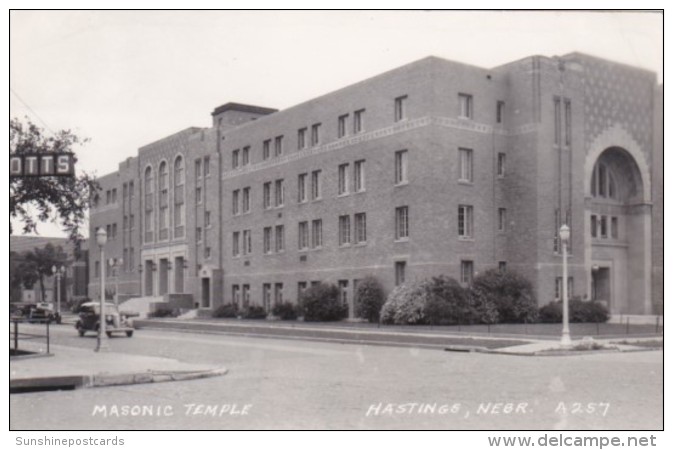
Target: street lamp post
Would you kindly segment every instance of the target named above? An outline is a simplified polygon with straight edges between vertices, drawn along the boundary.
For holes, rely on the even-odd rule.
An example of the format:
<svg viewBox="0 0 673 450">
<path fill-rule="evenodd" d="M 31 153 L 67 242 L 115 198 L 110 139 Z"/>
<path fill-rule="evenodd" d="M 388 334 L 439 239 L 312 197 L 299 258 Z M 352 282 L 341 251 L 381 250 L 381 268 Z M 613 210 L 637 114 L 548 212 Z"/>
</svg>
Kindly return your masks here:
<svg viewBox="0 0 673 450">
<path fill-rule="evenodd" d="M 561 347 L 571 347 L 571 341 L 569 329 L 568 291 L 568 278 L 567 255 L 567 246 L 570 236 L 570 228 L 565 224 L 560 227 L 559 236 L 562 242 L 563 262 L 562 292 L 563 294 L 563 325 L 561 341 Z"/>
<path fill-rule="evenodd" d="M 101 226 L 96 233 L 97 243 L 99 247 L 100 251 L 100 316 L 97 340 L 97 345 L 95 349 L 96 352 L 102 352 L 110 350 L 108 344 L 106 337 L 105 292 L 105 270 L 106 262 L 104 252 L 104 247 L 107 241 L 107 233 Z"/>
<path fill-rule="evenodd" d="M 123 258 L 110 258 L 110 265 L 114 271 L 115 283 L 115 287 L 114 302 L 117 307 L 118 305 L 118 295 L 119 277 L 119 273 L 121 268 L 123 264 Z"/>
<path fill-rule="evenodd" d="M 56 315 L 55 313 L 57 323 L 61 323 L 61 284 L 62 278 L 65 273 L 65 267 L 61 266 L 57 268 L 55 264 L 52 268 L 52 273 L 54 274 L 56 283 Z"/>
</svg>

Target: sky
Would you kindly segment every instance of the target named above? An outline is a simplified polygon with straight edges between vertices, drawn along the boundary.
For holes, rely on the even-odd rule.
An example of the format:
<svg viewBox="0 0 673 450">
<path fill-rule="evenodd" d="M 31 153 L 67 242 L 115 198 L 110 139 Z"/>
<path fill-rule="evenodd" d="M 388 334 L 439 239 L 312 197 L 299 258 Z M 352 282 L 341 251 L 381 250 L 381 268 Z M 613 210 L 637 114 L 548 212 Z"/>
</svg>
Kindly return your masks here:
<svg viewBox="0 0 673 450">
<path fill-rule="evenodd" d="M 212 109 L 229 101 L 283 109 L 430 55 L 484 67 L 492 67 L 535 54 L 553 56 L 578 51 L 655 71 L 661 83 L 663 72 L 663 18 L 660 13 L 632 12 L 490 12 L 358 11 L 352 12 L 198 11 L 10 11 L 10 117 L 27 117 L 50 133 L 65 128 L 91 140 L 83 147 L 75 149 L 79 160 L 77 169 L 100 175 L 114 171 L 121 160 L 137 154 L 137 148 L 191 126 L 210 127 Z M 55 224 L 48 223 L 37 228 L 42 236 L 63 236 Z"/>
</svg>

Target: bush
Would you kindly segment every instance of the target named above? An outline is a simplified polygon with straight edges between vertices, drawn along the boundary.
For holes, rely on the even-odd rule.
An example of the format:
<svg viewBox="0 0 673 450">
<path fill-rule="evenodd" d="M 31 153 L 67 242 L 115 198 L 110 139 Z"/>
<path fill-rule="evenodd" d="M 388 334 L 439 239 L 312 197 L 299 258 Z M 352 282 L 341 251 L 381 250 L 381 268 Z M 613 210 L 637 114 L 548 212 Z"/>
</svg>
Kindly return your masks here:
<svg viewBox="0 0 673 450">
<path fill-rule="evenodd" d="M 300 305 L 303 312 L 305 321 L 337 321 L 347 317 L 348 311 L 348 307 L 341 304 L 338 286 L 319 283 L 312 286 L 305 291 L 300 300 Z"/>
<path fill-rule="evenodd" d="M 212 313 L 212 317 L 217 318 L 234 318 L 238 316 L 238 308 L 236 304 L 231 303 L 222 305 L 215 309 Z"/>
<path fill-rule="evenodd" d="M 249 305 L 245 310 L 241 316 L 245 319 L 266 319 L 267 313 L 264 308 L 264 307 L 256 305 Z"/>
<path fill-rule="evenodd" d="M 423 281 L 421 282 L 405 284 L 396 287 L 389 295 L 381 310 L 381 321 L 386 324 L 426 324 L 425 307 L 430 295 L 430 290 L 428 287 L 429 281 Z"/>
<path fill-rule="evenodd" d="M 157 309 L 157 310 L 148 314 L 148 317 L 153 318 L 157 318 L 176 317 L 179 315 L 179 311 L 165 308 L 160 308 L 162 309 Z"/>
<path fill-rule="evenodd" d="M 558 323 L 562 322 L 562 302 L 555 301 L 557 302 L 551 302 L 546 305 L 542 306 L 539 310 L 538 318 L 539 322 L 546 323 Z"/>
<path fill-rule="evenodd" d="M 569 314 L 569 322 L 576 323 L 601 323 L 606 322 L 609 318 L 609 313 L 606 307 L 602 303 L 594 301 L 584 301 L 579 297 L 574 297 L 568 302 Z M 561 323 L 563 319 L 562 301 L 554 301 L 540 308 L 539 313 L 539 321 L 545 323 Z"/>
<path fill-rule="evenodd" d="M 473 303 L 469 290 L 465 289 L 454 279 L 449 277 L 442 276 L 433 278 L 429 282 L 428 287 L 430 291 L 430 295 L 425 306 L 425 314 L 427 322 L 434 325 L 445 325 L 468 324 L 477 323 L 481 321 L 480 313 Z"/>
<path fill-rule="evenodd" d="M 375 277 L 367 276 L 359 282 L 355 295 L 355 312 L 356 316 L 366 319 L 371 323 L 375 323 L 379 321 L 380 313 L 382 307 L 385 301 L 385 295 L 382 287 Z"/>
<path fill-rule="evenodd" d="M 296 320 L 298 316 L 297 310 L 294 304 L 287 302 L 283 302 L 275 305 L 272 310 L 272 314 L 277 317 L 281 320 Z"/>
<path fill-rule="evenodd" d="M 491 269 L 475 277 L 472 288 L 472 294 L 477 307 L 487 310 L 494 308 L 497 313 L 497 317 L 491 317 L 499 323 L 528 323 L 537 321 L 538 308 L 531 284 L 527 279 L 513 271 L 503 271 Z"/>
</svg>

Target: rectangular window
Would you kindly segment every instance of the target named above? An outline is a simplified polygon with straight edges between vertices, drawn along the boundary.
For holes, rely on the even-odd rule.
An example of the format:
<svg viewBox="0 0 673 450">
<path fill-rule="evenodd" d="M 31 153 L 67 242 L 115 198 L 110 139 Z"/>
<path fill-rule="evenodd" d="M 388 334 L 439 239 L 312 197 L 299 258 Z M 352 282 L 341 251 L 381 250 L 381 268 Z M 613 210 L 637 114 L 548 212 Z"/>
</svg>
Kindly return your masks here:
<svg viewBox="0 0 673 450">
<path fill-rule="evenodd" d="M 398 261 L 396 262 L 395 263 L 395 282 L 396 286 L 398 286 L 404 284 L 406 280 L 406 262 L 404 261 Z"/>
<path fill-rule="evenodd" d="M 243 201 L 242 212 L 246 213 L 250 212 L 250 200 L 251 202 L 250 193 L 250 187 L 247 187 L 243 189 L 243 196 L 242 203 Z"/>
<path fill-rule="evenodd" d="M 236 231 L 237 232 L 233 232 L 232 243 L 232 255 L 237 258 L 240 254 L 240 232 Z"/>
<path fill-rule="evenodd" d="M 353 126 L 354 134 L 356 134 L 360 133 L 365 130 L 364 129 L 364 117 L 365 109 L 361 109 L 354 112 L 354 121 Z"/>
<path fill-rule="evenodd" d="M 275 181 L 275 206 L 278 207 L 282 207 L 284 204 L 284 179 L 280 179 Z"/>
<path fill-rule="evenodd" d="M 283 155 L 283 136 L 277 136 L 275 139 L 274 149 L 276 158 L 277 157 Z"/>
<path fill-rule="evenodd" d="M 459 168 L 460 172 L 459 177 L 459 181 L 468 182 L 473 182 L 473 150 L 464 148 L 459 148 Z"/>
<path fill-rule="evenodd" d="M 321 198 L 321 170 L 317 170 L 312 172 L 311 187 L 312 196 L 312 200 L 316 200 Z"/>
<path fill-rule="evenodd" d="M 271 253 L 272 245 L 271 241 L 272 237 L 272 228 L 270 227 L 265 227 L 263 231 L 263 251 L 266 255 L 267 254 Z"/>
<path fill-rule="evenodd" d="M 396 152 L 395 153 L 395 185 L 406 183 L 408 182 L 408 150 L 401 150 Z"/>
<path fill-rule="evenodd" d="M 263 305 L 264 309 L 267 313 L 271 311 L 271 284 L 269 283 L 264 283 L 263 286 Z"/>
<path fill-rule="evenodd" d="M 461 282 L 466 285 L 470 286 L 472 283 L 474 275 L 474 266 L 473 261 L 463 260 L 461 263 Z"/>
<path fill-rule="evenodd" d="M 555 96 L 553 100 L 554 104 L 554 144 L 557 145 L 561 144 L 561 99 Z"/>
<path fill-rule="evenodd" d="M 348 280 L 338 280 L 338 284 L 341 304 L 344 306 L 348 306 L 348 298 L 349 284 Z"/>
<path fill-rule="evenodd" d="M 201 204 L 203 199 L 202 196 L 202 189 L 201 187 L 197 187 L 195 190 L 196 203 L 199 204 Z"/>
<path fill-rule="evenodd" d="M 309 234 L 308 223 L 309 222 L 305 221 L 298 224 L 298 249 L 303 250 L 308 249 L 309 239 Z"/>
<path fill-rule="evenodd" d="M 270 155 L 270 149 L 271 141 L 270 139 L 268 140 L 264 140 L 263 143 L 263 159 L 264 161 L 269 159 Z"/>
<path fill-rule="evenodd" d="M 232 192 L 232 214 L 234 215 L 238 215 L 239 213 L 239 202 L 240 190 L 237 189 Z"/>
<path fill-rule="evenodd" d="M 116 188 L 112 190 L 112 203 L 117 203 L 117 190 Z"/>
<path fill-rule="evenodd" d="M 341 246 L 350 244 L 351 240 L 350 235 L 350 216 L 344 215 L 339 217 L 339 245 Z"/>
<path fill-rule="evenodd" d="M 406 118 L 406 109 L 407 95 L 395 98 L 394 103 L 394 122 L 398 122 Z"/>
<path fill-rule="evenodd" d="M 506 154 L 504 153 L 498 153 L 497 168 L 497 174 L 500 178 L 505 176 L 506 166 Z"/>
<path fill-rule="evenodd" d="M 195 162 L 195 175 L 197 179 L 200 179 L 202 176 L 202 166 L 201 159 L 196 159 Z"/>
<path fill-rule="evenodd" d="M 247 146 L 242 149 L 241 161 L 241 165 L 244 166 L 249 164 L 250 160 L 250 148 L 251 147 Z"/>
<path fill-rule="evenodd" d="M 303 295 L 306 290 L 308 285 L 306 281 L 299 281 L 297 285 L 298 299 L 301 300 Z"/>
<path fill-rule="evenodd" d="M 348 194 L 348 175 L 349 165 L 347 162 L 346 164 L 342 164 L 338 166 L 338 195 Z"/>
<path fill-rule="evenodd" d="M 313 124 L 311 128 L 311 146 L 316 146 L 320 144 L 320 129 L 321 125 L 322 124 L 318 123 L 317 124 Z"/>
<path fill-rule="evenodd" d="M 129 229 L 132 230 L 134 229 L 135 225 L 135 218 L 134 214 L 130 214 L 129 219 Z"/>
<path fill-rule="evenodd" d="M 276 283 L 275 285 L 274 300 L 274 304 L 277 305 L 281 303 L 283 303 L 283 283 Z"/>
<path fill-rule="evenodd" d="M 201 243 L 203 238 L 202 228 L 201 227 L 197 227 L 196 230 L 196 237 L 197 243 Z"/>
<path fill-rule="evenodd" d="M 504 119 L 504 115 L 505 103 L 504 101 L 497 101 L 496 108 L 496 122 L 500 124 L 503 123 Z"/>
<path fill-rule="evenodd" d="M 557 277 L 555 281 L 555 298 L 559 300 L 563 300 L 563 294 L 562 290 L 563 282 L 563 277 Z M 573 277 L 568 277 L 567 280 L 568 286 L 567 284 L 568 290 L 568 299 L 572 299 L 574 288 L 574 282 Z"/>
<path fill-rule="evenodd" d="M 284 242 L 285 244 L 285 240 L 284 225 L 277 225 L 275 229 L 275 248 L 276 252 L 280 252 L 284 251 L 285 247 Z"/>
<path fill-rule="evenodd" d="M 203 166 L 204 176 L 206 177 L 210 176 L 210 158 L 209 156 L 205 156 L 203 160 Z"/>
<path fill-rule="evenodd" d="M 346 136 L 347 134 L 347 123 L 349 115 L 345 114 L 338 117 L 338 138 L 342 138 Z"/>
<path fill-rule="evenodd" d="M 300 174 L 298 177 L 298 203 L 302 203 L 307 201 L 307 191 L 306 187 L 307 175 L 309 174 L 303 173 L 305 174 Z"/>
<path fill-rule="evenodd" d="M 128 187 L 127 183 L 123 183 L 123 201 L 126 201 L 126 199 L 128 195 Z"/>
<path fill-rule="evenodd" d="M 501 273 L 506 271 L 507 269 L 507 265 L 506 261 L 499 261 L 499 270 Z"/>
<path fill-rule="evenodd" d="M 251 230 L 244 230 L 243 233 L 243 253 L 244 255 L 251 254 L 252 252 L 252 241 Z"/>
<path fill-rule="evenodd" d="M 611 237 L 614 239 L 618 239 L 619 234 L 618 233 L 618 218 L 616 217 L 612 217 L 611 220 Z"/>
<path fill-rule="evenodd" d="M 359 213 L 354 215 L 354 221 L 355 243 L 366 243 L 367 239 L 366 217 L 366 213 Z"/>
<path fill-rule="evenodd" d="M 134 196 L 134 183 L 135 182 L 131 181 L 129 183 L 129 197 L 131 200 Z"/>
<path fill-rule="evenodd" d="M 608 236 L 608 232 L 607 227 L 608 229 L 608 223 L 607 216 L 601 216 L 600 221 L 601 238 L 606 239 Z"/>
<path fill-rule="evenodd" d="M 359 160 L 354 163 L 354 188 L 355 192 L 361 192 L 365 191 L 365 160 Z"/>
<path fill-rule="evenodd" d="M 472 95 L 466 94 L 459 94 L 459 117 L 467 119 L 473 119 L 473 99 Z"/>
<path fill-rule="evenodd" d="M 595 215 L 591 215 L 591 236 L 595 239 L 598 235 L 598 230 L 597 232 L 598 226 L 598 217 Z"/>
<path fill-rule="evenodd" d="M 306 148 L 306 142 L 307 128 L 303 128 L 298 130 L 298 150 L 302 150 L 302 149 Z"/>
<path fill-rule="evenodd" d="M 263 208 L 268 210 L 271 206 L 271 182 L 267 182 L 263 184 Z"/>
<path fill-rule="evenodd" d="M 204 218 L 206 228 L 211 226 L 211 215 L 210 211 L 205 211 L 205 216 Z"/>
<path fill-rule="evenodd" d="M 232 285 L 232 302 L 236 305 L 240 307 L 240 289 L 239 285 Z"/>
<path fill-rule="evenodd" d="M 409 206 L 403 206 L 396 208 L 395 223 L 395 240 L 409 239 Z"/>
<path fill-rule="evenodd" d="M 237 169 L 239 166 L 239 157 L 240 151 L 241 150 L 237 149 L 232 152 L 232 169 Z"/>
<path fill-rule="evenodd" d="M 323 243 L 322 224 L 322 219 L 312 220 L 312 248 L 321 248 Z"/>
<path fill-rule="evenodd" d="M 472 238 L 473 222 L 473 207 L 466 205 L 460 205 L 458 209 L 458 229 L 459 237 L 464 238 Z"/>
<path fill-rule="evenodd" d="M 498 231 L 502 232 L 506 231 L 506 209 L 504 208 L 499 208 L 498 211 Z"/>
<path fill-rule="evenodd" d="M 570 147 L 572 136 L 572 128 L 571 105 L 571 101 L 567 98 L 564 103 L 565 109 L 565 145 Z"/>
<path fill-rule="evenodd" d="M 123 217 L 123 230 L 127 230 L 128 228 L 128 217 L 129 216 L 125 215 Z"/>
</svg>

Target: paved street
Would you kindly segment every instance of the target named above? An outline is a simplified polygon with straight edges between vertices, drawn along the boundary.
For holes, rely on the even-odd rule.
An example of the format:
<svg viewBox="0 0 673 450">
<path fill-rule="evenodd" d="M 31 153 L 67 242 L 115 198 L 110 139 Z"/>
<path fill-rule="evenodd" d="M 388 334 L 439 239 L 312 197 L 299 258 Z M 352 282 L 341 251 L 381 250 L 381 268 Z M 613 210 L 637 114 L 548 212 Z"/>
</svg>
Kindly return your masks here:
<svg viewBox="0 0 673 450">
<path fill-rule="evenodd" d="M 172 358 L 191 363 L 223 365 L 230 369 L 226 376 L 191 381 L 10 395 L 10 428 L 17 429 L 408 429 L 659 429 L 663 427 L 663 352 L 605 353 L 558 357 L 536 357 L 446 352 L 438 350 L 355 345 L 239 337 L 218 335 L 141 330 L 132 338 L 114 338 L 110 344 L 115 351 Z M 52 327 L 52 339 L 59 345 L 95 348 L 95 337 L 78 338 L 72 326 Z"/>
</svg>

